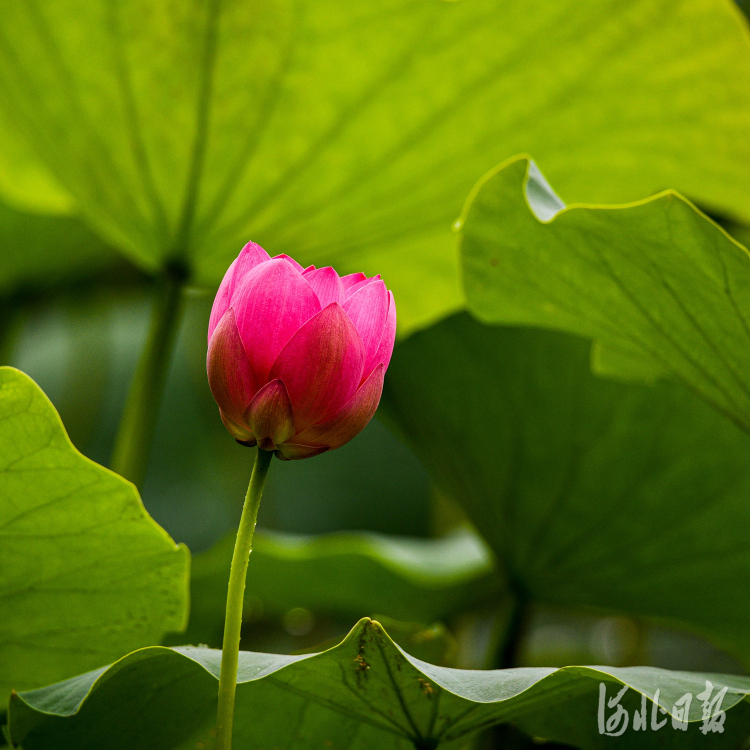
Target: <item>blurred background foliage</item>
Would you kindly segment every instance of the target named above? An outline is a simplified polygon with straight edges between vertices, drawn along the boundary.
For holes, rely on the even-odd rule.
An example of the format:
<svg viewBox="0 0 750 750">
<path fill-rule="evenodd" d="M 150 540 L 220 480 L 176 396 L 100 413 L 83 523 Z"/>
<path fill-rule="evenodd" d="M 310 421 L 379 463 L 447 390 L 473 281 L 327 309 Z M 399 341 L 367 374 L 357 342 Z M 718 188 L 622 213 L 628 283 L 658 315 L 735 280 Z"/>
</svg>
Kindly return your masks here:
<svg viewBox="0 0 750 750">
<path fill-rule="evenodd" d="M 594 203 L 636 200 L 672 186 L 715 216 L 742 241 L 750 230 L 750 40 L 738 9 L 722 0 L 548 3 L 393 0 L 384 6 L 266 2 L 103 2 L 56 0 L 41 4 L 11 0 L 0 19 L 0 362 L 28 372 L 54 403 L 77 449 L 107 466 L 165 275 L 180 287 L 174 347 L 163 352 L 168 372 L 140 491 L 150 515 L 193 553 L 193 617 L 187 633 L 165 641 L 219 643 L 230 534 L 236 525 L 254 453 L 232 442 L 220 421 L 205 378 L 206 327 L 214 290 L 228 264 L 248 238 L 304 262 L 383 274 L 399 305 L 400 333 L 380 412 L 359 438 L 313 460 L 274 465 L 260 512 L 261 533 L 249 580 L 244 649 L 291 652 L 334 643 L 362 616 L 377 614 L 408 652 L 435 663 L 469 667 L 598 663 L 744 673 L 750 663 L 748 602 L 730 592 L 748 578 L 747 436 L 677 384 L 635 385 L 597 379 L 589 373 L 588 342 L 565 335 L 484 325 L 465 313 L 453 223 L 475 181 L 500 161 L 520 151 L 531 152 L 565 200 Z"/>
</svg>

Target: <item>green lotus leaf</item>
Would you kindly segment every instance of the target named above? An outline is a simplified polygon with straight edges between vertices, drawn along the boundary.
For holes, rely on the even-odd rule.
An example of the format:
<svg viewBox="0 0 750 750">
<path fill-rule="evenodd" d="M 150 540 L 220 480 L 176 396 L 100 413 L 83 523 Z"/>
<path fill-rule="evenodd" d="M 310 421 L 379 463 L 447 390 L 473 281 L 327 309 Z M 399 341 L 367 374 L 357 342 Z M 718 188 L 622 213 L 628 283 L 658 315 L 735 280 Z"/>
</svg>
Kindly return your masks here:
<svg viewBox="0 0 750 750">
<path fill-rule="evenodd" d="M 14 294 L 20 290 L 44 288 L 78 280 L 126 263 L 120 253 L 104 242 L 78 219 L 70 216 L 55 216 L 17 210 L 0 202 L 0 236 L 2 244 L 2 259 L 0 263 L 0 297 Z"/>
<path fill-rule="evenodd" d="M 544 739 L 573 740 L 582 748 L 599 748 L 612 738 L 599 734 L 598 708 L 602 687 L 609 702 L 626 686 L 629 695 L 619 696 L 629 715 L 643 707 L 663 725 L 659 731 L 633 731 L 621 735 L 619 747 L 703 747 L 708 740 L 701 731 L 704 704 L 700 700 L 710 680 L 713 698 L 726 687 L 720 707 L 725 713 L 722 732 L 709 735 L 710 747 L 733 747 L 750 732 L 750 708 L 744 698 L 750 691 L 750 678 L 668 671 L 653 668 L 571 667 L 552 669 L 534 668 L 488 671 L 460 670 L 430 665 L 400 651 L 378 623 L 365 618 L 340 645 L 320 654 L 293 656 L 240 652 L 234 744 L 247 750 L 274 747 L 408 748 L 458 747 L 476 730 L 500 722 L 515 721 L 531 734 L 544 727 Z M 185 647 L 171 649 L 156 647 L 134 652 L 113 665 L 49 687 L 11 697 L 8 731 L 13 742 L 29 750 L 86 750 L 104 746 L 119 750 L 211 747 L 221 652 L 205 648 Z M 691 695 L 684 729 L 673 729 L 671 718 L 681 719 L 679 700 Z M 604 706 L 604 732 L 611 717 L 617 710 Z M 706 716 L 719 714 L 715 703 Z"/>
<path fill-rule="evenodd" d="M 0 129 L 3 139 L 3 143 L 0 149 L 0 201 L 10 207 L 23 212 L 43 213 L 57 215 L 65 215 L 73 213 L 75 209 L 72 196 L 63 189 L 35 154 L 27 139 L 17 132 L 7 119 L 4 112 L 0 107 Z"/>
<path fill-rule="evenodd" d="M 385 615 L 401 620 L 428 623 L 445 618 L 498 596 L 502 585 L 494 571 L 492 557 L 481 539 L 467 530 L 461 530 L 441 539 L 405 539 L 365 533 L 310 536 L 287 534 L 257 529 L 249 565 L 245 604 L 247 612 L 260 608 L 268 615 L 280 615 L 298 606 L 317 612 L 356 619 L 364 613 Z M 192 567 L 190 624 L 186 634 L 172 637 L 169 642 L 221 644 L 227 585 L 234 541 L 233 534 L 220 541 L 210 550 L 194 558 Z"/>
<path fill-rule="evenodd" d="M 13 368 L 0 368 L 0 633 L 0 694 L 5 695 L 12 689 L 24 690 L 68 678 L 141 647 L 157 643 L 166 632 L 183 629 L 187 620 L 189 556 L 186 547 L 176 545 L 146 513 L 133 485 L 78 453 L 69 440 L 54 407 L 31 379 Z"/>
<path fill-rule="evenodd" d="M 7 0 L 0 21 L 0 105 L 7 123 L 0 141 L 13 156 L 0 157 L 0 185 L 15 184 L 15 174 L 46 166 L 52 178 L 38 177 L 40 201 L 71 198 L 90 224 L 148 271 L 174 259 L 189 263 L 195 282 L 215 285 L 248 238 L 307 263 L 383 274 L 398 299 L 401 329 L 422 325 L 462 305 L 451 224 L 476 178 L 518 150 L 534 151 L 565 194 L 576 200 L 623 201 L 672 186 L 732 219 L 750 221 L 750 49 L 746 25 L 738 10 L 724 0 L 579 0 L 566 2 L 391 0 L 376 7 L 362 1 L 252 0 L 122 0 Z M 19 165 L 23 149 L 34 153 L 33 169 Z M 16 145 L 20 133 L 29 149 Z"/>
<path fill-rule="evenodd" d="M 544 604 L 595 613 L 619 613 L 702 635 L 750 665 L 750 604 L 735 591 L 750 585 L 750 548 L 745 537 L 750 524 L 750 436 L 681 385 L 667 380 L 652 386 L 615 381 L 592 375 L 589 365 L 590 342 L 558 332 L 482 325 L 464 312 L 417 334 L 396 347 L 389 369 L 383 401 L 385 412 L 418 454 L 439 488 L 460 502 L 497 557 L 499 570 L 522 605 Z"/>
<path fill-rule="evenodd" d="M 466 294 L 470 309 L 485 322 L 544 326 L 596 339 L 594 365 L 599 372 L 624 377 L 654 378 L 666 374 L 679 380 L 745 429 L 750 429 L 750 257 L 746 249 L 674 191 L 668 191 L 639 203 L 623 206 L 564 205 L 548 185 L 534 163 L 521 156 L 490 172 L 476 187 L 459 222 Z"/>
</svg>

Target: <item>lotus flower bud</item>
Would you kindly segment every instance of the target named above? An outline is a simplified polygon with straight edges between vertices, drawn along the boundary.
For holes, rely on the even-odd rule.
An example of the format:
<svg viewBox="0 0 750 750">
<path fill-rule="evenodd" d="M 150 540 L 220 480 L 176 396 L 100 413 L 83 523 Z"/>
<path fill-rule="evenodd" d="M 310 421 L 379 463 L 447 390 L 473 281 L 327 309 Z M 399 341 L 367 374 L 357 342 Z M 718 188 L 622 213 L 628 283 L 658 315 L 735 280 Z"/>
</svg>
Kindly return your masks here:
<svg viewBox="0 0 750 750">
<path fill-rule="evenodd" d="M 217 293 L 210 316 L 207 361 L 208 381 L 226 428 L 239 443 L 274 451 L 283 460 L 309 458 L 347 443 L 367 425 L 378 406 L 395 339 L 396 313 L 394 298 L 379 276 L 369 278 L 361 273 L 340 277 L 332 267 L 306 269 L 285 254 L 271 258 L 258 244 L 248 243 L 227 271 Z"/>
</svg>

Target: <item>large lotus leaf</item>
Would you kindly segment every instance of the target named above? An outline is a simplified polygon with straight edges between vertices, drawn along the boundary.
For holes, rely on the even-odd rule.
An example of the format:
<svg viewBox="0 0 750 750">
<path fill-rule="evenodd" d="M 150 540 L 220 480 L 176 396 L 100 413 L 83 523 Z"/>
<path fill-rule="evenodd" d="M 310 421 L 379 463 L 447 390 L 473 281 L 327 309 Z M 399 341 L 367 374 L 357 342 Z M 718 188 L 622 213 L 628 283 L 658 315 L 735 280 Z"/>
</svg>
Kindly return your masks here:
<svg viewBox="0 0 750 750">
<path fill-rule="evenodd" d="M 0 108 L 0 131 L 4 140 L 0 152 L 0 201 L 20 210 L 62 215 L 71 213 L 74 209 L 73 199 L 57 182 L 44 164 L 38 159 L 28 141 L 16 131 L 7 119 L 7 115 Z"/>
<path fill-rule="evenodd" d="M 0 368 L 0 605 L 0 695 L 12 689 L 23 690 L 67 678 L 125 654 L 135 648 L 155 644 L 167 632 L 183 628 L 187 619 L 189 555 L 185 546 L 177 546 L 146 513 L 133 485 L 78 453 L 68 439 L 57 413 L 40 389 L 27 376 L 12 368 Z"/>
<path fill-rule="evenodd" d="M 514 0 L 392 0 L 379 4 L 325 0 L 161 0 L 6 0 L 0 20 L 0 106 L 94 226 L 149 270 L 174 257 L 190 258 L 196 280 L 215 284 L 248 237 L 306 263 L 336 264 L 341 271 L 381 272 L 396 292 L 402 327 L 423 322 L 461 304 L 450 225 L 477 176 L 518 150 L 531 150 L 545 161 L 554 180 L 574 199 L 629 200 L 671 185 L 732 217 L 750 219 L 750 49 L 744 18 L 726 0 L 568 0 L 557 2 Z"/>
<path fill-rule="evenodd" d="M 278 533 L 257 529 L 249 564 L 246 594 L 246 611 L 261 607 L 266 614 L 278 615 L 296 607 L 356 619 L 365 614 L 381 614 L 405 621 L 432 622 L 449 616 L 497 596 L 501 590 L 501 583 L 494 573 L 492 557 L 483 542 L 473 533 L 462 530 L 441 539 L 404 539 L 375 534 L 333 534 L 314 537 Z M 233 535 L 222 540 L 210 550 L 194 558 L 192 568 L 190 625 L 180 642 L 220 644 L 228 580 L 234 540 Z"/>
<path fill-rule="evenodd" d="M 564 330 L 596 339 L 594 366 L 602 373 L 645 377 L 666 373 L 680 380 L 749 431 L 750 425 L 750 254 L 678 194 L 670 191 L 628 206 L 564 206 L 533 163 L 521 156 L 487 175 L 476 187 L 458 223 L 462 231 L 461 244 L 467 300 L 472 311 L 487 322 L 536 325 Z"/>
<path fill-rule="evenodd" d="M 571 740 L 581 748 L 617 747 L 736 747 L 750 732 L 750 708 L 744 698 L 750 691 L 750 678 L 666 671 L 652 668 L 569 667 L 557 670 L 544 668 L 477 671 L 437 667 L 411 657 L 396 647 L 378 623 L 362 619 L 341 644 L 321 654 L 293 656 L 241 652 L 239 665 L 234 741 L 237 748 L 346 748 L 350 750 L 456 747 L 475 730 L 502 721 L 517 721 L 527 731 L 560 741 Z M 9 714 L 10 738 L 28 750 L 92 750 L 105 747 L 117 750 L 211 748 L 221 651 L 186 647 L 170 649 L 156 647 L 140 650 L 112 665 L 62 683 L 12 697 Z M 641 700 L 663 725 L 660 731 L 630 731 L 617 742 L 599 734 L 598 710 L 600 683 L 611 701 L 626 684 L 629 692 L 621 700 L 629 712 L 641 708 Z M 727 686 L 721 707 L 726 713 L 722 733 L 702 734 L 702 702 L 696 698 L 706 690 L 706 679 L 712 682 L 712 697 Z M 677 703 L 686 693 L 691 695 L 686 730 L 674 729 L 670 720 L 681 708 Z M 658 689 L 658 704 L 668 715 L 651 708 Z M 606 721 L 617 712 L 603 705 Z"/>
<path fill-rule="evenodd" d="M 18 210 L 0 202 L 0 296 L 11 294 L 21 288 L 37 288 L 74 280 L 124 263 L 119 252 L 104 242 L 75 217 L 47 215 Z"/>
<path fill-rule="evenodd" d="M 750 664 L 750 602 L 735 591 L 750 586 L 750 545 L 746 542 L 750 520 L 750 436 L 679 384 L 663 381 L 654 386 L 625 383 L 593 376 L 589 366 L 589 342 L 559 332 L 486 326 L 463 313 L 418 334 L 396 348 L 387 378 L 383 406 L 409 441 L 439 486 L 463 505 L 480 533 L 487 539 L 520 600 L 642 617 L 702 634 Z"/>
</svg>

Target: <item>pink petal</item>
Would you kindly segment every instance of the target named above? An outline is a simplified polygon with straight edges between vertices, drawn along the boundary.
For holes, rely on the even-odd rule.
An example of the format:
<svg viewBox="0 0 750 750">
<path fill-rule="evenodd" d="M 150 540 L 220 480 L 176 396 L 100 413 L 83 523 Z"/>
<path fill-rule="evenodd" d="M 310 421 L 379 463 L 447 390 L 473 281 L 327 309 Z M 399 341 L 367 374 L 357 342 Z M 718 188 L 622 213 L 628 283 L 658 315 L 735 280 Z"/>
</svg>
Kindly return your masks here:
<svg viewBox="0 0 750 750">
<path fill-rule="evenodd" d="M 284 381 L 293 407 L 297 430 L 326 420 L 335 414 L 352 396 L 360 382 L 364 356 L 361 340 L 352 322 L 339 304 L 333 303 L 327 306 L 303 325 L 290 340 L 279 355 L 270 371 L 270 379 L 278 378 Z"/>
<path fill-rule="evenodd" d="M 236 258 L 229 267 L 223 278 L 215 297 L 210 315 L 208 331 L 208 341 L 210 342 L 213 332 L 230 305 L 230 285 L 232 281 L 235 268 L 238 260 Z"/>
<path fill-rule="evenodd" d="M 397 322 L 395 301 L 392 292 L 389 291 L 389 301 L 388 314 L 374 362 L 383 364 L 385 369 L 387 369 L 392 355 L 396 334 Z"/>
<path fill-rule="evenodd" d="M 209 341 L 213 332 L 226 311 L 231 305 L 231 299 L 236 287 L 237 279 L 240 279 L 255 266 L 262 262 L 269 260 L 268 254 L 256 243 L 249 242 L 243 248 L 238 256 L 232 263 L 225 274 L 215 298 L 210 317 L 208 335 Z"/>
<path fill-rule="evenodd" d="M 278 444 L 282 443 L 294 436 L 295 432 L 292 408 L 284 383 L 277 379 L 266 384 L 254 396 L 245 414 L 245 421 L 251 428 L 260 448 L 264 450 L 274 450 Z"/>
<path fill-rule="evenodd" d="M 346 294 L 347 298 L 352 296 L 363 287 L 381 279 L 381 277 L 378 273 L 376 276 L 359 281 L 351 286 L 346 290 Z"/>
<path fill-rule="evenodd" d="M 346 291 L 347 290 L 359 282 L 367 280 L 366 274 L 360 272 L 341 277 L 342 283 Z"/>
<path fill-rule="evenodd" d="M 333 302 L 337 302 L 343 306 L 345 299 L 345 291 L 342 282 L 335 270 L 331 267 L 327 267 L 307 272 L 302 274 L 316 293 L 322 308 Z"/>
<path fill-rule="evenodd" d="M 303 276 L 310 272 L 314 271 L 315 270 L 315 266 L 313 265 L 311 265 L 306 268 L 305 268 L 303 272 Z"/>
<path fill-rule="evenodd" d="M 226 414 L 220 409 L 220 413 L 222 421 L 227 429 L 237 442 L 250 447 L 256 446 L 257 442 L 252 433 L 244 427 L 237 424 L 228 418 Z"/>
<path fill-rule="evenodd" d="M 295 260 L 289 256 L 285 254 L 280 254 L 274 257 L 274 259 L 282 259 L 286 261 L 294 267 L 298 272 L 302 273 L 304 269 L 302 265 Z"/>
<path fill-rule="evenodd" d="M 345 311 L 354 324 L 362 340 L 365 354 L 365 361 L 362 376 L 367 377 L 373 369 L 377 363 L 376 357 L 386 321 L 389 307 L 389 293 L 382 279 L 362 286 L 357 292 L 347 299 L 343 307 Z"/>
<path fill-rule="evenodd" d="M 377 409 L 382 393 L 385 369 L 380 363 L 351 398 L 336 415 L 326 422 L 308 427 L 295 436 L 294 440 L 296 444 L 308 444 L 312 446 L 326 446 L 331 449 L 340 447 L 357 435 L 369 422 Z"/>
<path fill-rule="evenodd" d="M 236 261 L 236 268 L 229 287 L 230 303 L 236 290 L 242 281 L 256 266 L 271 259 L 268 254 L 259 244 L 252 242 L 248 242 L 241 251 Z"/>
<path fill-rule="evenodd" d="M 209 343 L 207 357 L 207 370 L 210 389 L 220 409 L 234 422 L 242 425 L 244 413 L 258 387 L 255 375 L 245 352 L 235 320 L 234 308 L 229 308 L 217 326 Z"/>
<path fill-rule="evenodd" d="M 305 279 L 285 260 L 278 258 L 259 264 L 242 281 L 235 292 L 233 303 L 237 316 L 237 327 L 249 359 L 260 384 L 267 383 L 269 370 L 282 349 L 303 324 L 320 311 L 321 307 L 315 293 Z"/>
</svg>

